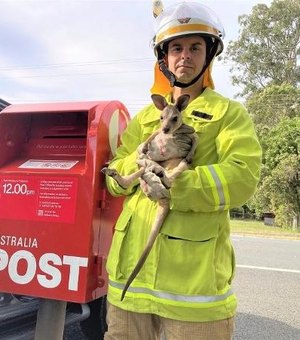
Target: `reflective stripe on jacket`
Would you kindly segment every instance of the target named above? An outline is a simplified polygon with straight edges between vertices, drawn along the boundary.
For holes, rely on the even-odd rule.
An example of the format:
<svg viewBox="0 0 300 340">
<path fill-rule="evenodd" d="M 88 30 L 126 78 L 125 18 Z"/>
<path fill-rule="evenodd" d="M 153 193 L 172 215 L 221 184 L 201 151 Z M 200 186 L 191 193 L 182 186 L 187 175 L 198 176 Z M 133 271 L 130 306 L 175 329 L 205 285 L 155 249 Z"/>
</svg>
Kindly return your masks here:
<svg viewBox="0 0 300 340">
<path fill-rule="evenodd" d="M 199 137 L 199 143 L 191 167 L 176 179 L 171 189 L 171 209 L 151 252 L 141 271 L 131 285 L 124 300 L 119 301 L 124 284 L 138 260 L 148 237 L 156 211 L 156 203 L 150 201 L 142 192 L 136 182 L 127 191 L 118 186 L 114 180 L 107 178 L 107 185 L 112 195 L 127 195 L 122 212 L 117 222 L 107 265 L 110 280 L 108 298 L 111 303 L 121 308 L 137 312 L 153 313 L 172 319 L 192 321 L 204 321 L 224 319 L 233 316 L 236 310 L 236 298 L 231 289 L 231 282 L 234 275 L 234 254 L 230 240 L 229 209 L 243 204 L 251 197 L 255 190 L 259 177 L 261 150 L 255 134 L 252 122 L 243 106 L 237 102 L 230 100 L 207 88 L 200 96 L 191 102 L 183 113 L 184 122 L 194 127 Z M 121 143 L 114 160 L 109 165 L 125 175 L 138 169 L 135 162 L 137 155 L 136 150 L 139 144 L 157 129 L 160 123 L 160 112 L 151 104 L 134 117 L 123 134 Z"/>
</svg>

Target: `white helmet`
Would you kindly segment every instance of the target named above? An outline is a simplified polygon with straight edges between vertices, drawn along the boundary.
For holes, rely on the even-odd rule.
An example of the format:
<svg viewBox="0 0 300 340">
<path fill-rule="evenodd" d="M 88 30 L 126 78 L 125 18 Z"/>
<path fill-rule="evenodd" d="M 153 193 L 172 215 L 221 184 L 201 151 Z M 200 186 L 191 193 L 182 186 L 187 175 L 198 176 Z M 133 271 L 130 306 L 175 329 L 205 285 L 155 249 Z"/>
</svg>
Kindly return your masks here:
<svg viewBox="0 0 300 340">
<path fill-rule="evenodd" d="M 195 83 L 203 74 L 215 56 L 219 55 L 223 50 L 223 43 L 221 38 L 224 38 L 225 34 L 223 26 L 215 13 L 209 8 L 202 4 L 194 2 L 183 2 L 178 4 L 170 6 L 164 10 L 161 7 L 161 13 L 156 18 L 155 31 L 156 33 L 153 39 L 153 47 L 158 60 L 160 71 L 169 79 L 171 86 L 188 87 Z M 191 82 L 187 84 L 184 84 L 177 81 L 174 74 L 170 72 L 165 64 L 164 59 L 166 52 L 166 47 L 168 42 L 176 38 L 195 34 L 200 35 L 206 40 L 207 50 L 206 63 L 201 73 Z"/>
</svg>

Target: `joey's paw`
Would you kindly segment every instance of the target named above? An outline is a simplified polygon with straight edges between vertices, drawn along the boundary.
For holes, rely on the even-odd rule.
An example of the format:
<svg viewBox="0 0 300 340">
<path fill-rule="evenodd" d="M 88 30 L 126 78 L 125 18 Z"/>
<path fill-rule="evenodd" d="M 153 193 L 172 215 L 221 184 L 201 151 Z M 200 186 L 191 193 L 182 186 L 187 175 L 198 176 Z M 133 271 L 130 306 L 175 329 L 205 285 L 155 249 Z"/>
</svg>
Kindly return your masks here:
<svg viewBox="0 0 300 340">
<path fill-rule="evenodd" d="M 147 154 L 149 150 L 148 145 L 144 145 L 142 149 L 142 153 L 146 155 Z"/>
<path fill-rule="evenodd" d="M 136 164 L 140 167 L 144 167 L 145 169 L 148 165 L 147 162 L 147 159 L 140 158 L 138 160 L 137 158 Z"/>
<path fill-rule="evenodd" d="M 148 145 L 143 143 L 137 148 L 138 154 L 142 155 L 140 154 L 145 154 L 143 155 L 147 154 L 148 150 Z"/>
<path fill-rule="evenodd" d="M 185 159 L 185 160 L 187 164 L 191 164 L 193 159 L 193 157 L 188 155 Z"/>
<path fill-rule="evenodd" d="M 163 178 L 164 176 L 164 172 L 162 171 L 157 171 L 159 172 L 153 171 L 158 177 Z"/>
<path fill-rule="evenodd" d="M 146 170 L 153 173 L 159 177 L 161 178 L 165 176 L 165 172 L 163 168 L 161 166 L 153 164 L 154 165 L 150 165 Z"/>
</svg>

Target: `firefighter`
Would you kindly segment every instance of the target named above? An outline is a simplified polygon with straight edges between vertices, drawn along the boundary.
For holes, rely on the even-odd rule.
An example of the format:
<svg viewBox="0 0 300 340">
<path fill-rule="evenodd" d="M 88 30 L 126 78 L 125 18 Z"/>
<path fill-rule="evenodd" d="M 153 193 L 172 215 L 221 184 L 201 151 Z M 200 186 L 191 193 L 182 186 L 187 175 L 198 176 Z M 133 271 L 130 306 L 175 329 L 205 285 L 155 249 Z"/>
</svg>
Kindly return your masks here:
<svg viewBox="0 0 300 340">
<path fill-rule="evenodd" d="M 138 182 L 126 189 L 122 188 L 112 178 L 107 178 L 107 185 L 112 195 L 126 195 L 123 210 L 117 222 L 107 264 L 109 276 L 108 299 L 108 331 L 105 336 L 105 340 L 116 339 L 144 340 L 159 339 L 162 332 L 167 340 L 184 339 L 228 340 L 232 338 L 237 301 L 231 286 L 235 270 L 234 251 L 230 240 L 229 209 L 243 205 L 253 194 L 259 179 L 261 151 L 252 122 L 245 108 L 239 103 L 224 97 L 215 91 L 211 74 L 212 60 L 222 52 L 224 32 L 222 25 L 212 10 L 201 4 L 184 2 L 156 13 L 156 34 L 153 41 L 157 64 L 152 92 L 164 95 L 168 102 L 173 102 L 182 94 L 190 94 L 189 106 L 183 112 L 183 121 L 195 129 L 199 137 L 199 143 L 190 169 L 183 172 L 174 182 L 170 190 L 171 209 L 151 252 L 142 269 L 129 288 L 124 300 L 120 300 L 122 290 L 144 247 L 156 213 L 157 202 L 147 199 L 152 184 L 140 186 Z M 121 144 L 110 166 L 123 175 L 127 175 L 137 170 L 137 147 L 160 126 L 160 113 L 151 102 L 133 118 L 122 136 Z"/>
</svg>

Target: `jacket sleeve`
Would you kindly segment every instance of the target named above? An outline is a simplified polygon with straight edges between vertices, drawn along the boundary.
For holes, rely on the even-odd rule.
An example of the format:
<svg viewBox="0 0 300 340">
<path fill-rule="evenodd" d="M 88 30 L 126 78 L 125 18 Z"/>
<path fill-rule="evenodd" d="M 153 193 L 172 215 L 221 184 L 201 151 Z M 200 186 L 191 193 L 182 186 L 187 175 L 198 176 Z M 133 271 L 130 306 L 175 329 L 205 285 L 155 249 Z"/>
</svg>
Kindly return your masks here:
<svg viewBox="0 0 300 340">
<path fill-rule="evenodd" d="M 243 205 L 254 193 L 259 179 L 261 159 L 261 149 L 255 133 L 253 124 L 245 108 L 240 103 L 232 102 L 229 107 L 220 124 L 220 129 L 215 141 L 218 161 L 214 164 L 210 164 L 198 166 L 196 163 L 194 170 L 187 170 L 183 173 L 175 180 L 171 189 L 171 209 L 183 211 L 208 212 L 227 210 L 234 207 Z"/>
<path fill-rule="evenodd" d="M 117 170 L 121 175 L 127 175 L 132 173 L 138 170 L 138 167 L 136 163 L 137 155 L 137 148 L 140 144 L 141 128 L 136 116 L 129 123 L 127 127 L 124 131 L 121 137 L 121 144 L 116 151 L 116 155 L 109 165 L 109 168 L 113 168 Z M 118 185 L 116 181 L 110 177 L 106 175 L 106 182 L 107 188 L 112 195 L 116 196 L 125 195 L 129 195 L 134 192 L 137 184 L 139 184 L 138 180 L 129 187 L 130 188 L 125 189 Z"/>
</svg>

